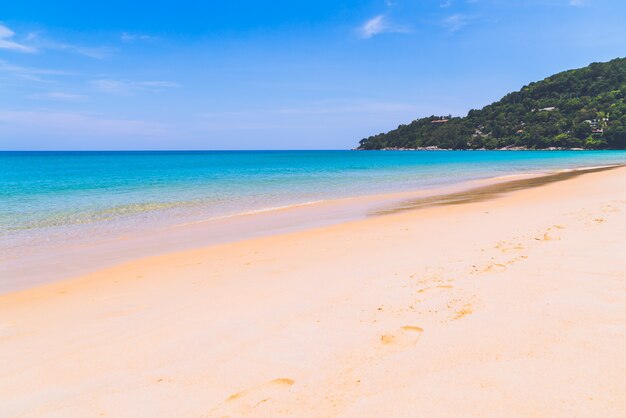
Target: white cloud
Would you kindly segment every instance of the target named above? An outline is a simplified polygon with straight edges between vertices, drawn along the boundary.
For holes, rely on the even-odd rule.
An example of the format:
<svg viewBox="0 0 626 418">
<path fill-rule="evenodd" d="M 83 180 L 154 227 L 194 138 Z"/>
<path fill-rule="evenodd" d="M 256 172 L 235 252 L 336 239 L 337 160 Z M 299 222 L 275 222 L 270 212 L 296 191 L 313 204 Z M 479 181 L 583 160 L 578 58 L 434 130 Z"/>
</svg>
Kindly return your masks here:
<svg viewBox="0 0 626 418">
<path fill-rule="evenodd" d="M 588 2 L 588 0 L 569 0 L 569 5 L 576 7 L 580 7 L 585 6 Z"/>
<path fill-rule="evenodd" d="M 52 49 L 74 53 L 88 57 L 101 60 L 106 58 L 110 56 L 112 52 L 112 49 L 107 47 L 88 47 L 59 43 L 54 44 L 48 44 L 47 48 Z"/>
<path fill-rule="evenodd" d="M 442 23 L 450 32 L 455 32 L 459 30 L 468 24 L 469 24 L 470 20 L 468 16 L 461 14 L 454 14 L 443 19 Z"/>
<path fill-rule="evenodd" d="M 105 47 L 90 47 L 59 42 L 48 38 L 41 37 L 38 32 L 32 32 L 28 33 L 21 43 L 16 42 L 12 40 L 14 38 L 15 32 L 6 26 L 0 23 L 0 49 L 7 49 L 20 52 L 34 53 L 46 50 L 53 50 L 74 53 L 92 58 L 101 59 L 106 58 L 111 52 L 111 48 Z"/>
<path fill-rule="evenodd" d="M 452 0 L 447 0 L 443 2 L 440 5 L 441 8 L 447 8 L 451 6 L 452 4 Z"/>
<path fill-rule="evenodd" d="M 137 34 L 125 32 L 123 32 L 120 36 L 120 40 L 123 42 L 144 41 L 152 41 L 157 39 L 155 37 L 143 34 Z"/>
<path fill-rule="evenodd" d="M 130 94 L 131 90 L 128 85 L 128 84 L 120 81 L 107 79 L 93 80 L 91 84 L 99 90 L 107 93 L 120 94 Z"/>
<path fill-rule="evenodd" d="M 393 24 L 389 20 L 385 15 L 377 15 L 367 21 L 359 27 L 358 31 L 361 37 L 365 39 L 368 39 L 376 35 L 384 33 L 409 33 L 409 28 Z"/>
<path fill-rule="evenodd" d="M 40 93 L 29 96 L 30 98 L 40 100 L 68 101 L 80 101 L 85 99 L 85 96 L 77 94 L 72 93 L 55 91 Z"/>
<path fill-rule="evenodd" d="M 181 87 L 178 83 L 167 81 L 132 81 L 109 79 L 97 79 L 99 80 L 94 80 L 90 83 L 97 89 L 106 93 L 121 95 L 129 95 L 139 91 L 161 92 L 164 89 Z"/>
<path fill-rule="evenodd" d="M 6 49 L 21 52 L 29 53 L 36 52 L 36 49 L 30 46 L 25 45 L 11 40 L 15 34 L 11 29 L 4 25 L 0 24 L 0 49 Z"/>
<path fill-rule="evenodd" d="M 369 38 L 380 33 L 382 33 L 385 27 L 384 19 L 385 19 L 384 15 L 378 15 L 364 23 L 361 27 L 361 33 L 364 38 Z"/>
<path fill-rule="evenodd" d="M 40 34 L 36 32 L 30 32 L 26 38 L 32 46 L 38 50 L 52 50 L 73 53 L 96 59 L 103 59 L 108 57 L 112 53 L 112 49 L 108 47 L 91 47 L 65 43 L 66 42 L 60 42 L 44 37 L 40 36 Z"/>
<path fill-rule="evenodd" d="M 176 88 L 181 86 L 177 83 L 169 81 L 144 81 L 142 82 L 137 82 L 133 83 L 137 86 L 142 87 L 166 88 Z"/>
</svg>

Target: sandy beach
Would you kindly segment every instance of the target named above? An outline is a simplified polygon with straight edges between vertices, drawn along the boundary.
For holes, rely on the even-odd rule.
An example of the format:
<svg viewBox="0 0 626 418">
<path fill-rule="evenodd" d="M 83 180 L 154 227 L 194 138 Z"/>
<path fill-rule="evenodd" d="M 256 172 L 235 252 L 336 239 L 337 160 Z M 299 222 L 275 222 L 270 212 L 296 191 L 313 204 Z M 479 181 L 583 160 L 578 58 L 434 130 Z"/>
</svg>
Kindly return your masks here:
<svg viewBox="0 0 626 418">
<path fill-rule="evenodd" d="M 136 260 L 87 275 L 0 296 L 0 417 L 385 417 L 626 417 L 626 410 L 626 167 L 567 177 L 533 187 L 517 187 L 496 191 L 483 198 L 461 198 L 453 204 L 420 205 L 413 202 L 402 209 L 366 219 Z"/>
</svg>

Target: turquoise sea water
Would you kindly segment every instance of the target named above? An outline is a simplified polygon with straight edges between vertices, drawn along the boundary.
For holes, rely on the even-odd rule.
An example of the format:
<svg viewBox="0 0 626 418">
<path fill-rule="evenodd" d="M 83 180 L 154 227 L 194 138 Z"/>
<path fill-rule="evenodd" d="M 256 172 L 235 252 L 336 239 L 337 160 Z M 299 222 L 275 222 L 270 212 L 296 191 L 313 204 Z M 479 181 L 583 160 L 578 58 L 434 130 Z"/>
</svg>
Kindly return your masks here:
<svg viewBox="0 0 626 418">
<path fill-rule="evenodd" d="M 110 223 L 117 221 L 144 223 L 166 221 L 170 218 L 207 218 L 340 197 L 409 190 L 507 174 L 619 163 L 626 163 L 626 151 L 589 152 L 575 151 L 515 152 L 474 152 L 452 151 L 430 152 L 274 151 L 234 151 L 227 152 L 0 152 L 0 235 L 68 226 Z"/>
<path fill-rule="evenodd" d="M 362 152 L 350 151 L 234 151 L 230 152 L 0 152 L 0 276 L 11 276 L 0 287 L 27 273 L 38 279 L 51 271 L 62 272 L 78 260 L 89 260 L 84 249 L 94 242 L 120 242 L 147 230 L 168 230 L 171 226 L 209 219 L 230 219 L 237 214 L 261 212 L 282 207 L 345 197 L 424 189 L 479 179 L 528 172 L 542 172 L 579 167 L 626 163 L 626 151 L 489 151 L 397 151 Z M 115 263 L 128 257 L 132 249 L 115 244 L 92 251 L 91 259 L 100 261 L 108 256 Z M 207 241 L 218 232 L 206 230 L 201 238 Z M 271 232 L 264 220 L 253 228 Z M 157 245 L 145 238 L 138 246 Z M 167 234 L 151 241 L 161 242 Z M 184 242 L 187 237 L 179 237 L 179 242 Z"/>
</svg>

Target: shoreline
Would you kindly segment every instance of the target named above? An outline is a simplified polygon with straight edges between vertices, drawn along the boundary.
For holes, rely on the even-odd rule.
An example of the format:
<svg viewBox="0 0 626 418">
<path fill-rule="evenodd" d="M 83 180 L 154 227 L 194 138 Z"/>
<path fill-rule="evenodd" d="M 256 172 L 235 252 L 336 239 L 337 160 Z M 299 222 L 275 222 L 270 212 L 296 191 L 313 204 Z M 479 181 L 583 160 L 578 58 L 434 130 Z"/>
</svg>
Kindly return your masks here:
<svg viewBox="0 0 626 418">
<path fill-rule="evenodd" d="M 626 354 L 621 348 L 626 342 L 623 237 L 626 232 L 626 166 L 510 192 L 500 198 L 453 205 L 439 205 L 316 228 L 135 260 L 80 277 L 0 296 L 0 402 L 9 416 L 175 416 L 210 417 L 239 416 L 366 417 L 419 415 L 433 417 L 463 416 L 590 417 L 620 416 L 626 409 Z"/>
<path fill-rule="evenodd" d="M 487 194 L 491 193 L 491 187 L 506 193 L 506 184 L 518 181 L 524 182 L 536 178 L 550 178 L 563 172 L 571 172 L 583 174 L 599 169 L 620 168 L 620 164 L 601 166 L 577 167 L 569 169 L 533 171 L 466 181 L 408 191 L 336 198 L 261 209 L 159 227 L 92 242 L 75 247 L 65 244 L 44 254 L 2 266 L 0 273 L 13 279 L 2 283 L 0 295 L 73 278 L 143 258 L 225 244 L 361 220 L 373 216 L 414 208 L 422 204 L 431 205 L 461 196 L 471 199 L 474 194 L 483 194 L 483 188 L 487 188 Z M 498 198 L 497 192 L 489 198 Z"/>
<path fill-rule="evenodd" d="M 354 148 L 350 151 L 604 151 L 609 150 L 620 151 L 624 150 L 619 148 L 613 149 L 574 148 L 561 147 L 535 148 L 530 148 L 523 146 L 511 146 L 491 149 L 485 148 L 469 148 L 465 149 L 461 148 L 441 148 L 437 146 L 426 146 L 428 147 L 406 148 L 390 148 L 370 149 Z"/>
</svg>

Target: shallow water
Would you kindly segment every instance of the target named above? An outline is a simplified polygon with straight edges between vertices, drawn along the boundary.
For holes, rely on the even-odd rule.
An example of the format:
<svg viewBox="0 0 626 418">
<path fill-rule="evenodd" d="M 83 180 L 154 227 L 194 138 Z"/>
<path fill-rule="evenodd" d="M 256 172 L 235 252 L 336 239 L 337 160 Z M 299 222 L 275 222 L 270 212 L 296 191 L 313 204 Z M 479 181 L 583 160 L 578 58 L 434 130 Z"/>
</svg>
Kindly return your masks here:
<svg viewBox="0 0 626 418">
<path fill-rule="evenodd" d="M 435 188 L 480 179 L 522 173 L 533 173 L 580 167 L 626 163 L 626 151 L 492 151 L 488 152 L 450 151 L 363 152 L 345 151 L 197 151 L 191 152 L 0 152 L 0 264 L 13 265 L 8 269 L 0 270 L 12 276 L 21 274 L 17 266 L 27 266 L 29 261 L 54 253 L 58 262 L 57 269 L 63 269 L 62 254 L 58 248 L 81 248 L 97 243 L 119 240 L 148 231 L 213 219 L 224 219 L 244 213 L 266 213 L 274 208 L 282 208 L 339 198 Z M 257 223 L 253 228 L 266 231 L 272 228 Z M 303 216 L 298 222 L 307 223 Z M 11 277 L 2 280 L 16 280 Z"/>
<path fill-rule="evenodd" d="M 416 189 L 514 173 L 559 169 L 626 162 L 626 152 L 569 152 L 361 152 L 339 151 L 234 151 L 230 152 L 48 152 L 0 153 L 0 235 L 12 231 L 44 229 L 63 226 L 108 223 L 123 220 L 143 224 L 147 221 L 166 221 L 169 216 L 213 217 L 332 198 Z"/>
</svg>

